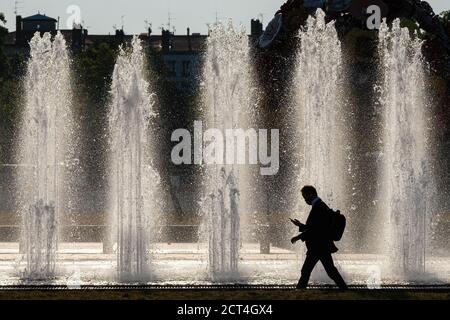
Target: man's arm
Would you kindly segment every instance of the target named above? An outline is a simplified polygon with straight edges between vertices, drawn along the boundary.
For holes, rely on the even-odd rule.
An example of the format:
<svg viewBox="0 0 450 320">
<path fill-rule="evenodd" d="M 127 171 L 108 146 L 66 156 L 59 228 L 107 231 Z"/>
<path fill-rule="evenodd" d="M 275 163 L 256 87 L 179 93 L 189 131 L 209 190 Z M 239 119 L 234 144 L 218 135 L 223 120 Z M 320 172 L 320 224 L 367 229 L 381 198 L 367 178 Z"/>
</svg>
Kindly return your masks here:
<svg viewBox="0 0 450 320">
<path fill-rule="evenodd" d="M 299 232 L 303 232 L 307 229 L 305 224 L 301 223 L 299 220 L 295 219 L 290 219 L 291 221 L 295 226 L 299 227 Z"/>
</svg>

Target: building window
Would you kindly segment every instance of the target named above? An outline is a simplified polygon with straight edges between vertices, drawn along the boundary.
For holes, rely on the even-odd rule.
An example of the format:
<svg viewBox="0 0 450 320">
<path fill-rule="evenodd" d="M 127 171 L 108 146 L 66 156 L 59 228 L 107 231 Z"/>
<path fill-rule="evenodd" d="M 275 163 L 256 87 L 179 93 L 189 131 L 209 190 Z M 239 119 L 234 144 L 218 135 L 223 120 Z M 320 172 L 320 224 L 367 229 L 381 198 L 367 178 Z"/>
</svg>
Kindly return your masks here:
<svg viewBox="0 0 450 320">
<path fill-rule="evenodd" d="M 36 29 L 40 29 L 40 25 L 38 23 L 36 27 L 38 28 Z"/>
<path fill-rule="evenodd" d="M 170 77 L 176 77 L 176 61 L 172 60 L 168 61 L 167 60 L 167 64 L 168 72 Z"/>
<path fill-rule="evenodd" d="M 183 61 L 183 66 L 182 71 L 183 77 L 190 77 L 191 74 L 190 69 L 190 61 Z"/>
</svg>

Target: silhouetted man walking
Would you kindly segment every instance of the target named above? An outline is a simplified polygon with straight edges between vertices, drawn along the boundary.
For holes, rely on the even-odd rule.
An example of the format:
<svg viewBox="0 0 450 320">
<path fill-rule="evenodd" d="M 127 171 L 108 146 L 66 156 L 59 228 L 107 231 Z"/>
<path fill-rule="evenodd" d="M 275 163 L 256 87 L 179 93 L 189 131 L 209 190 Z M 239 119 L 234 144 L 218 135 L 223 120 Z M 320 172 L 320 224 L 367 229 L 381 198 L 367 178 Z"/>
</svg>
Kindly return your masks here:
<svg viewBox="0 0 450 320">
<path fill-rule="evenodd" d="M 291 239 L 293 244 L 300 240 L 305 242 L 307 249 L 306 257 L 301 272 L 301 277 L 297 285 L 297 289 L 306 289 L 311 273 L 318 261 L 320 260 L 329 277 L 334 280 L 337 286 L 341 289 L 347 289 L 346 283 L 335 266 L 332 257 L 332 253 L 338 252 L 338 248 L 335 246 L 330 233 L 331 218 L 331 214 L 327 205 L 318 197 L 316 189 L 312 186 L 305 186 L 301 191 L 306 203 L 312 207 L 305 225 L 296 219 L 290 221 L 299 227 L 301 234 Z"/>
</svg>

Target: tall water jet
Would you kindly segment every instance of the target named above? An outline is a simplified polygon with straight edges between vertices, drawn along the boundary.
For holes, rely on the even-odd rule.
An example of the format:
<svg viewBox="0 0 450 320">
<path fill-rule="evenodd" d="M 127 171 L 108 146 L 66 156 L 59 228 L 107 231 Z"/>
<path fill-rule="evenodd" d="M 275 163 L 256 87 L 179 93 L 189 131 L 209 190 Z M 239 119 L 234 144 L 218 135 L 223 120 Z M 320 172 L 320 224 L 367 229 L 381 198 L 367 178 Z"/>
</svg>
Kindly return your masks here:
<svg viewBox="0 0 450 320">
<path fill-rule="evenodd" d="M 148 280 L 150 276 L 150 242 L 156 220 L 156 194 L 159 182 L 159 176 L 153 169 L 151 165 L 151 139 L 148 131 L 152 114 L 153 97 L 150 91 L 150 84 L 146 79 L 143 49 L 138 38 L 134 37 L 129 49 L 120 48 L 120 52 L 114 69 L 111 93 L 112 100 L 110 114 L 111 160 L 111 208 L 113 212 L 113 223 L 115 227 L 117 246 L 117 269 L 119 280 L 124 281 L 141 281 Z"/>
<path fill-rule="evenodd" d="M 383 79 L 381 101 L 384 112 L 384 164 L 381 188 L 381 194 L 384 205 L 382 209 L 389 219 L 387 239 L 388 243 L 384 245 L 390 249 L 390 259 L 392 271 L 405 276 L 417 275 L 425 271 L 425 262 L 427 214 L 427 200 L 431 186 L 431 176 L 429 170 L 430 162 L 427 151 L 427 109 L 424 79 L 424 66 L 421 51 L 422 42 L 418 39 L 411 37 L 409 29 L 400 27 L 400 21 L 396 19 L 393 23 L 391 30 L 385 22 L 380 29 L 379 38 L 379 48 L 382 65 Z"/>
<path fill-rule="evenodd" d="M 69 158 L 72 127 L 70 76 L 70 63 L 65 41 L 62 35 L 58 33 L 52 42 L 51 36 L 48 32 L 42 37 L 37 32 L 30 42 L 30 55 L 25 82 L 26 105 L 24 111 L 19 143 L 21 147 L 18 155 L 20 166 L 18 177 L 19 188 L 18 195 L 20 212 L 22 217 L 22 231 L 21 246 L 26 258 L 26 267 L 24 273 L 25 279 L 48 279 L 55 276 L 56 255 L 58 240 L 58 221 L 63 207 L 62 202 L 68 178 L 65 172 L 66 163 Z"/>
<path fill-rule="evenodd" d="M 309 17 L 304 29 L 299 32 L 300 43 L 296 59 L 296 67 L 293 88 L 294 103 L 297 113 L 295 118 L 297 130 L 297 157 L 300 169 L 298 175 L 297 188 L 309 184 L 315 186 L 322 197 L 329 205 L 343 205 L 343 187 L 345 182 L 343 172 L 344 164 L 343 139 L 344 135 L 343 116 L 343 108 L 340 102 L 340 85 L 342 66 L 341 45 L 333 22 L 326 24 L 324 12 L 319 9 L 314 17 Z"/>
<path fill-rule="evenodd" d="M 238 278 L 238 265 L 241 242 L 241 234 L 243 218 L 242 214 L 247 204 L 248 197 L 245 185 L 249 182 L 246 176 L 245 167 L 236 165 L 234 150 L 224 148 L 225 130 L 244 128 L 248 125 L 248 114 L 251 107 L 251 73 L 248 38 L 244 29 L 238 30 L 234 29 L 231 22 L 227 26 L 217 24 L 211 28 L 210 36 L 207 41 L 207 48 L 204 58 L 203 82 L 204 87 L 203 98 L 203 109 L 206 125 L 215 131 L 209 131 L 212 135 L 204 134 L 205 150 L 203 156 L 206 163 L 204 181 L 204 198 L 201 205 L 204 217 L 201 228 L 208 244 L 208 265 L 210 277 L 216 281 L 232 281 Z M 234 161 L 225 161 L 231 154 Z"/>
</svg>

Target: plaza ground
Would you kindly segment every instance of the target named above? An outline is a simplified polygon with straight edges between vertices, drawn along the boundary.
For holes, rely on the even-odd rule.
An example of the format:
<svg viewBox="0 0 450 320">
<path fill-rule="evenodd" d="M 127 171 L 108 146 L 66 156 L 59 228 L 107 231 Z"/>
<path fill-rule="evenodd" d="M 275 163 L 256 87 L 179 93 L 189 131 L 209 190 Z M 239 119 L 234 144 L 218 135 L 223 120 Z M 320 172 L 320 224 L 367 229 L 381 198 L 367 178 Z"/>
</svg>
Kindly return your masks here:
<svg viewBox="0 0 450 320">
<path fill-rule="evenodd" d="M 57 255 L 55 278 L 41 281 L 31 281 L 23 273 L 28 264 L 23 254 L 19 253 L 19 243 L 0 243 L 0 299 L 182 299 L 278 299 L 282 300 L 291 299 L 448 299 L 450 287 L 450 256 L 427 256 L 426 272 L 408 279 L 391 270 L 386 256 L 371 254 L 336 254 L 334 258 L 337 266 L 347 282 L 353 289 L 348 292 L 341 292 L 329 289 L 332 284 L 320 264 L 315 268 L 311 278 L 311 288 L 319 290 L 295 291 L 294 286 L 298 280 L 304 253 L 275 247 L 271 248 L 270 254 L 260 254 L 259 244 L 245 243 L 242 249 L 238 275 L 229 280 L 212 280 L 208 272 L 207 255 L 206 247 L 196 243 L 156 244 L 152 254 L 152 278 L 137 283 L 147 286 L 144 289 L 131 283 L 118 282 L 117 258 L 115 253 L 104 253 L 102 243 L 60 243 Z"/>
</svg>

